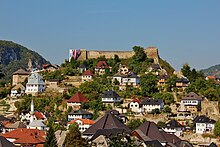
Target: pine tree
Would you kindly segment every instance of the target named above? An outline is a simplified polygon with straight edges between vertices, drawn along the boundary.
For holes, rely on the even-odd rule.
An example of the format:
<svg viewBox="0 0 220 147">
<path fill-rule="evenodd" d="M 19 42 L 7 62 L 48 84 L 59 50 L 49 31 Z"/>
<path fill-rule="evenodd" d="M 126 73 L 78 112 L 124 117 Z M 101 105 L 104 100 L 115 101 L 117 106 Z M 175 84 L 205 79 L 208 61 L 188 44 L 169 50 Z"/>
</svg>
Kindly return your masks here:
<svg viewBox="0 0 220 147">
<path fill-rule="evenodd" d="M 55 132 L 53 126 L 53 122 L 51 119 L 49 122 L 49 130 L 47 132 L 46 140 L 44 146 L 45 147 L 58 147 L 57 142 L 55 135 Z"/>
<path fill-rule="evenodd" d="M 76 124 L 72 124 L 71 126 L 70 124 L 69 131 L 70 132 L 68 132 L 63 145 L 65 146 L 63 147 L 84 147 L 86 144 L 85 140 L 81 137 L 81 134 L 79 130 L 78 131 L 78 126 Z"/>
</svg>

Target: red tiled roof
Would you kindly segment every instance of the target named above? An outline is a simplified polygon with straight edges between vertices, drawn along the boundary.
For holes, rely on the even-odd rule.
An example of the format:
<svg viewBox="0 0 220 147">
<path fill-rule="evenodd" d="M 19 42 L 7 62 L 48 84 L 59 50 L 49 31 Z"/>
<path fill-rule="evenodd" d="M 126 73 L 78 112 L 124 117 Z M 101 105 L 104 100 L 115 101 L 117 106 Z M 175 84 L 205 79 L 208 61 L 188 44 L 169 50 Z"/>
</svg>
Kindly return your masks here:
<svg viewBox="0 0 220 147">
<path fill-rule="evenodd" d="M 215 76 L 207 76 L 208 79 L 216 79 Z"/>
<path fill-rule="evenodd" d="M 72 124 L 76 122 L 78 120 L 82 121 L 83 124 L 87 124 L 91 125 L 95 123 L 94 121 L 89 119 L 84 119 L 78 118 L 69 122 L 68 123 L 68 124 Z"/>
<path fill-rule="evenodd" d="M 27 136 L 24 136 L 20 135 L 22 136 L 18 139 L 14 141 L 14 143 L 25 144 L 37 144 L 44 143 L 45 142 L 45 138 L 39 135 L 31 133 L 31 134 Z"/>
<path fill-rule="evenodd" d="M 18 128 L 12 131 L 8 132 L 5 132 L 7 133 L 0 135 L 6 138 L 10 138 L 17 139 L 25 137 L 23 138 L 27 137 L 26 138 L 32 134 L 34 134 L 40 136 L 45 137 L 46 135 L 45 131 L 40 130 L 36 129 L 19 128 Z"/>
<path fill-rule="evenodd" d="M 78 92 L 68 100 L 66 101 L 69 102 L 78 102 L 79 103 L 84 102 L 88 102 L 88 99 L 80 92 Z"/>
<path fill-rule="evenodd" d="M 131 101 L 134 102 L 138 102 L 136 103 L 141 104 L 141 100 L 140 100 L 136 98 L 135 98 Z"/>
<path fill-rule="evenodd" d="M 37 119 L 45 119 L 45 116 L 40 112 L 36 111 L 34 114 Z"/>
<path fill-rule="evenodd" d="M 93 76 L 93 72 L 92 74 L 91 70 L 87 70 L 81 75 L 85 76 L 83 75 L 89 75 Z"/>
<path fill-rule="evenodd" d="M 99 61 L 96 66 L 96 68 L 109 68 L 108 63 L 107 65 L 106 61 Z"/>
</svg>

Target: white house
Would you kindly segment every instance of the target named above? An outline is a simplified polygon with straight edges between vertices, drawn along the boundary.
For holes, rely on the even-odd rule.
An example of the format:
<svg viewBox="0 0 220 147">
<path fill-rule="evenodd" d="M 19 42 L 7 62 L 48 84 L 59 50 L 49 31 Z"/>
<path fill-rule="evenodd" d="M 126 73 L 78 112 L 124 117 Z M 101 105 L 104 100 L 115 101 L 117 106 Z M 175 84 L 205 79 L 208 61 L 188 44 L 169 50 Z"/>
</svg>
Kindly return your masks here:
<svg viewBox="0 0 220 147">
<path fill-rule="evenodd" d="M 120 97 L 115 91 L 109 90 L 105 92 L 102 96 L 102 102 L 105 103 L 120 103 L 121 102 L 121 98 Z"/>
<path fill-rule="evenodd" d="M 131 85 L 136 86 L 139 84 L 139 77 L 135 74 L 132 72 L 125 74 L 118 73 L 113 76 L 113 83 L 116 79 L 119 83 L 119 85 L 123 85 L 123 86 L 127 85 Z"/>
<path fill-rule="evenodd" d="M 82 82 L 84 82 L 89 81 L 93 79 L 93 75 L 94 75 L 90 70 L 86 70 L 82 75 Z"/>
<path fill-rule="evenodd" d="M 196 106 L 200 104 L 202 100 L 202 97 L 198 96 L 196 93 L 192 92 L 190 92 L 186 97 L 182 98 L 181 103 L 184 103 L 182 104 L 187 105 Z"/>
<path fill-rule="evenodd" d="M 160 110 L 164 108 L 164 103 L 162 99 L 156 99 L 147 98 L 143 99 L 141 103 L 142 107 L 142 112 L 146 112 L 145 113 L 147 112 L 148 113 L 153 111 L 151 110 L 158 109 Z"/>
<path fill-rule="evenodd" d="M 77 111 L 72 110 L 68 115 L 68 121 L 74 120 L 77 119 L 92 119 L 93 115 L 93 114 L 87 111 L 81 109 L 79 110 L 75 110 Z"/>
<path fill-rule="evenodd" d="M 68 126 L 74 123 L 76 123 L 78 126 L 80 132 L 82 133 L 95 123 L 93 120 L 87 119 L 76 118 L 76 119 L 69 122 L 68 125 Z"/>
<path fill-rule="evenodd" d="M 28 77 L 28 83 L 26 85 L 26 89 L 25 93 L 28 94 L 36 95 L 37 94 L 45 91 L 45 85 L 46 85 L 44 81 L 43 82 L 43 78 L 40 74 L 36 73 L 32 73 L 30 77 Z"/>
<path fill-rule="evenodd" d="M 216 121 L 212 119 L 210 119 L 204 115 L 200 115 L 202 116 L 197 116 L 193 121 L 196 127 L 196 133 L 200 134 L 207 133 L 212 133 L 214 129 L 214 126 Z"/>
<path fill-rule="evenodd" d="M 46 126 L 43 122 L 43 120 L 33 120 L 32 123 L 31 121 L 29 125 L 27 125 L 27 129 L 35 129 L 42 130 L 46 130 Z"/>
<path fill-rule="evenodd" d="M 175 120 L 172 120 L 170 121 L 162 127 L 164 131 L 170 134 L 173 134 L 177 136 L 181 136 L 183 134 L 184 126 L 183 126 L 180 124 Z"/>
<path fill-rule="evenodd" d="M 129 106 L 128 106 L 131 111 L 137 113 L 141 113 L 141 100 L 140 100 L 136 98 L 132 100 L 129 104 Z"/>
<path fill-rule="evenodd" d="M 17 97 L 22 96 L 25 92 L 25 88 L 22 84 L 18 83 L 16 86 L 11 89 L 11 97 Z"/>
</svg>

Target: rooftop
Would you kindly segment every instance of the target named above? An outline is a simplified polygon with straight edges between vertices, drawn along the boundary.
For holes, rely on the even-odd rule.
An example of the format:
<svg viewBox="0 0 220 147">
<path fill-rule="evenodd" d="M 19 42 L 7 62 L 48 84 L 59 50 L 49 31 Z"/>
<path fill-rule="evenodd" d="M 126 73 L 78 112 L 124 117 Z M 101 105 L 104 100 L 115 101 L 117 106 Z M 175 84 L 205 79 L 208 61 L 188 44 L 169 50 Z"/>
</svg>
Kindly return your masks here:
<svg viewBox="0 0 220 147">
<path fill-rule="evenodd" d="M 84 102 L 88 102 L 89 101 L 81 92 L 77 92 L 76 94 L 72 96 L 69 100 L 67 100 L 68 103 L 72 103 L 71 102 L 73 103 L 75 102 L 79 103 Z"/>
</svg>

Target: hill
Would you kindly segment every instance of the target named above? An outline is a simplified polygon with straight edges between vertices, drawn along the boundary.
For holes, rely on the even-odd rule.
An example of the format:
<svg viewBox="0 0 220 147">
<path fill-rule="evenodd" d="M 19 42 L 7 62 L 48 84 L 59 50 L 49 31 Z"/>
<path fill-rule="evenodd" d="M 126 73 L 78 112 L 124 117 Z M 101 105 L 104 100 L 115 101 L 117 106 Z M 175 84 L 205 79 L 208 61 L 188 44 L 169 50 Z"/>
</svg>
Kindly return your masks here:
<svg viewBox="0 0 220 147">
<path fill-rule="evenodd" d="M 220 76 L 220 64 L 214 66 L 212 66 L 206 69 L 201 70 L 201 73 L 202 71 L 205 75 L 209 75 Z"/>
<path fill-rule="evenodd" d="M 41 68 L 42 64 L 49 63 L 49 62 L 37 53 L 23 46 L 13 42 L 12 41 L 8 41 L 0 40 L 0 70 L 6 75 L 5 78 L 6 79 L 10 79 L 12 75 L 13 72 L 20 68 L 27 69 L 28 67 L 28 62 L 34 68 Z"/>
</svg>

